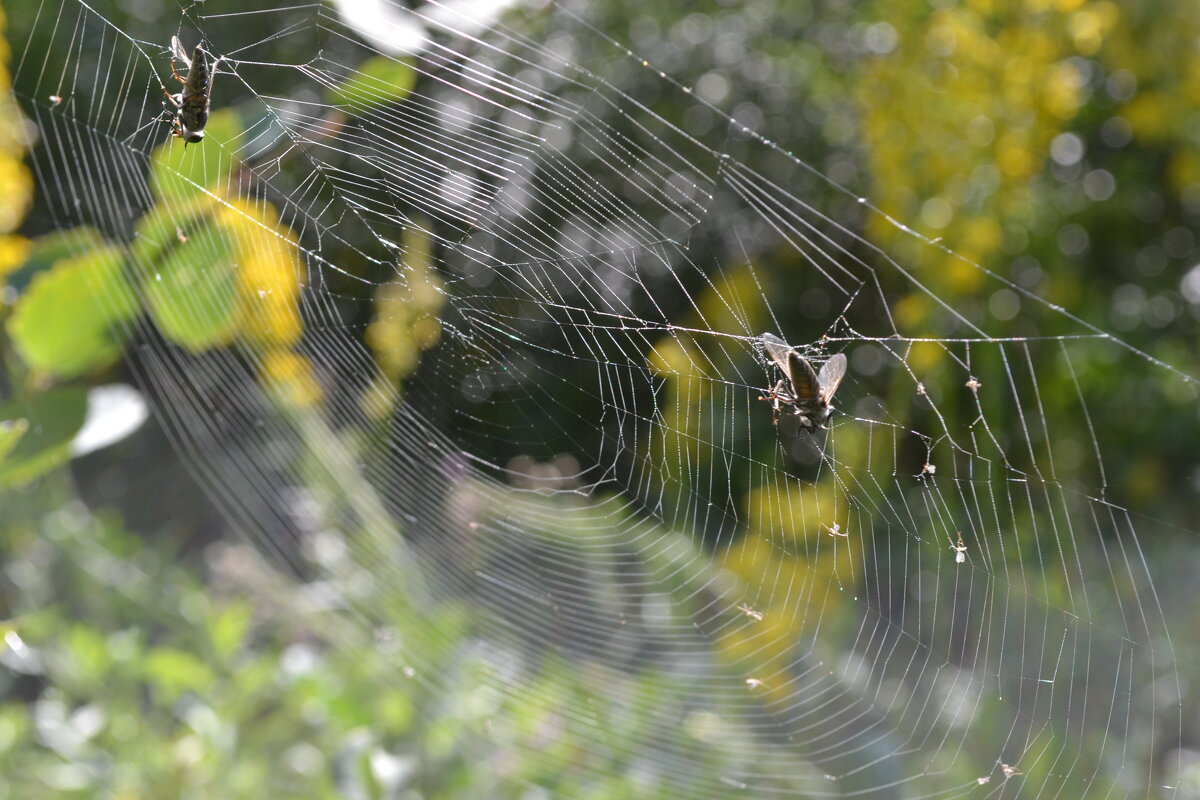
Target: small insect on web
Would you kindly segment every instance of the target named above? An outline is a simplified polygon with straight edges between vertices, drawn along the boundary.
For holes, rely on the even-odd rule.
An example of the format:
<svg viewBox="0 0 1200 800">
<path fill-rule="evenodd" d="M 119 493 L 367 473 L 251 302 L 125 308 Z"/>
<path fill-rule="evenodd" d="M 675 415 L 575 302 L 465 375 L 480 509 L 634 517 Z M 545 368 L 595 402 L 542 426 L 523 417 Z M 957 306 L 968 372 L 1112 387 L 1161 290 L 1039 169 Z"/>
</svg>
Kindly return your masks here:
<svg viewBox="0 0 1200 800">
<path fill-rule="evenodd" d="M 180 92 L 172 94 L 163 86 L 163 91 L 176 110 L 172 125 L 172 136 L 184 139 L 184 148 L 189 143 L 198 143 L 203 139 L 205 126 L 208 120 L 212 87 L 217 65 L 223 59 L 219 58 L 210 66 L 207 59 L 206 43 L 202 40 L 194 49 L 190 57 L 177 36 L 172 36 L 171 44 L 172 72 L 174 77 L 184 85 Z M 175 67 L 176 60 L 188 65 L 186 78 L 179 75 Z"/>
<path fill-rule="evenodd" d="M 761 339 L 768 354 L 784 375 L 761 399 L 772 403 L 773 419 L 777 424 L 781 410 L 787 406 L 802 428 L 810 432 L 827 427 L 826 423 L 832 414 L 833 408 L 831 401 L 845 375 L 847 364 L 846 355 L 839 353 L 829 358 L 818 373 L 804 357 L 774 334 L 764 333 Z"/>
<path fill-rule="evenodd" d="M 742 604 L 737 607 L 737 609 L 747 616 L 757 621 L 762 621 L 764 617 L 763 612 L 748 604 Z"/>
<path fill-rule="evenodd" d="M 968 548 L 964 543 L 963 538 L 961 533 L 958 533 L 957 544 L 951 539 L 950 549 L 955 552 L 955 559 L 956 563 L 964 563 L 966 559 L 966 552 Z"/>
</svg>

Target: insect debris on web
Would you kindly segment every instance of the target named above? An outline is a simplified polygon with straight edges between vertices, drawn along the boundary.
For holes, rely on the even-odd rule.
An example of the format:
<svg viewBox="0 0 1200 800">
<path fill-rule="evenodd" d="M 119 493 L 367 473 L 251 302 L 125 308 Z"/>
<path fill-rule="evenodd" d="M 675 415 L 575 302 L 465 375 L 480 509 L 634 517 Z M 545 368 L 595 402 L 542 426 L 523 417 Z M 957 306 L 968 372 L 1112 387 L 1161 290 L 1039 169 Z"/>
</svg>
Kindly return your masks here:
<svg viewBox="0 0 1200 800">
<path fill-rule="evenodd" d="M 771 402 L 774 422 L 778 422 L 780 414 L 786 407 L 802 428 L 810 432 L 827 428 L 826 423 L 832 415 L 833 408 L 831 401 L 846 373 L 847 357 L 841 353 L 830 356 L 818 373 L 806 358 L 774 334 L 764 333 L 761 338 L 767 354 L 785 376 L 760 399 Z"/>
<path fill-rule="evenodd" d="M 205 41 L 201 40 L 189 55 L 177 36 L 171 36 L 171 67 L 174 78 L 184 85 L 182 90 L 174 94 L 162 87 L 175 112 L 172 122 L 172 136 L 183 139 L 185 150 L 188 143 L 199 143 L 204 137 L 204 129 L 209 117 L 211 94 L 217 66 L 224 58 L 218 58 L 210 66 Z M 175 64 L 177 60 L 187 66 L 186 77 L 180 76 Z"/>
<path fill-rule="evenodd" d="M 968 549 L 963 540 L 961 532 L 958 532 L 958 538 L 956 544 L 952 538 L 951 541 L 950 549 L 955 552 L 955 563 L 964 563 L 966 559 L 966 551 Z"/>
<path fill-rule="evenodd" d="M 748 604 L 743 603 L 738 606 L 737 609 L 747 616 L 757 621 L 762 621 L 764 617 L 763 612 Z"/>
</svg>

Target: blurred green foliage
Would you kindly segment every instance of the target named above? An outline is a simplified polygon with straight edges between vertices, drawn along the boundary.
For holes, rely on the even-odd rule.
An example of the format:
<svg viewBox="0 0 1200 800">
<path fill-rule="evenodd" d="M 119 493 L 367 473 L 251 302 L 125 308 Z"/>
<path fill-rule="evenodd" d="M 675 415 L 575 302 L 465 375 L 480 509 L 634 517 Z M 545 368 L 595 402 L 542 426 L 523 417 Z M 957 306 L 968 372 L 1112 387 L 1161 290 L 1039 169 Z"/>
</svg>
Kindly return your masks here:
<svg viewBox="0 0 1200 800">
<path fill-rule="evenodd" d="M 0 407 L 0 420 L 7 422 L 6 443 L 1 449 L 4 455 L 0 460 L 0 486 L 24 486 L 50 470 L 69 461 L 72 440 L 83 425 L 87 406 L 86 393 L 79 387 L 61 387 L 39 393 L 34 404 L 13 400 Z"/>
<path fill-rule="evenodd" d="M 109 515 L 93 515 L 77 502 L 52 500 L 70 496 L 70 485 L 57 478 L 8 508 L 0 535 L 7 579 L 0 584 L 0 607 L 14 615 L 0 681 L 0 797 L 217 797 L 394 798 L 413 788 L 426 797 L 522 798 L 531 782 L 569 797 L 668 799 L 686 793 L 688 777 L 669 768 L 675 758 L 735 770 L 738 754 L 726 745 L 727 724 L 708 707 L 700 716 L 686 713 L 691 702 L 682 688 L 663 684 L 653 672 L 621 675 L 593 672 L 549 656 L 525 700 L 506 695 L 495 684 L 493 647 L 473 637 L 462 611 L 446 605 L 433 620 L 397 615 L 384 630 L 331 624 L 322 612 L 301 612 L 312 589 L 283 579 L 249 546 L 221 543 L 208 549 L 203 570 L 177 557 L 182 541 L 161 535 L 151 547 Z M 395 643 L 420 634 L 430 624 L 441 634 L 422 648 L 428 663 L 436 665 L 438 681 L 397 664 Z M 658 719 L 633 712 L 643 705 L 674 707 L 687 728 L 657 753 L 644 749 L 649 742 L 664 743 Z M 584 746 L 596 724 L 618 737 L 605 752 Z M 523 654 L 511 651 L 512 668 L 520 668 Z"/>
<path fill-rule="evenodd" d="M 37 241 L 31 252 L 33 261 L 45 258 L 46 269 L 31 268 L 32 278 L 9 319 L 8 330 L 14 348 L 30 368 L 64 378 L 71 378 L 112 364 L 120 358 L 125 344 L 119 330 L 136 312 L 136 300 L 125 279 L 122 254 L 119 249 L 104 242 L 91 230 L 69 231 L 60 236 L 52 234 Z M 78 309 L 77 313 L 63 314 L 63 309 Z M 93 302 L 98 297 L 106 298 L 104 303 Z"/>
<path fill-rule="evenodd" d="M 21 644 L 8 652 L 0 688 L 7 701 L 0 709 L 0 790 L 5 796 L 112 797 L 388 797 L 429 767 L 404 756 L 426 732 L 414 731 L 413 684 L 392 679 L 393 664 L 369 641 L 333 648 L 309 626 L 317 621 L 294 615 L 294 589 L 272 578 L 251 550 L 236 546 L 216 549 L 213 571 L 203 583 L 193 567 L 174 563 L 169 539 L 149 549 L 114 520 L 94 516 L 70 502 L 48 516 L 21 521 L 10 505 L 1 541 L 12 582 L 0 596 L 0 602 L 20 615 L 13 627 Z M 468 721 L 447 722 L 450 739 L 463 735 Z"/>
<path fill-rule="evenodd" d="M 331 101 L 344 106 L 351 113 L 357 116 L 389 103 L 398 102 L 407 98 L 416 84 L 418 74 L 409 61 L 380 55 L 371 58 L 356 66 L 352 76 L 335 87 L 331 93 Z"/>
</svg>

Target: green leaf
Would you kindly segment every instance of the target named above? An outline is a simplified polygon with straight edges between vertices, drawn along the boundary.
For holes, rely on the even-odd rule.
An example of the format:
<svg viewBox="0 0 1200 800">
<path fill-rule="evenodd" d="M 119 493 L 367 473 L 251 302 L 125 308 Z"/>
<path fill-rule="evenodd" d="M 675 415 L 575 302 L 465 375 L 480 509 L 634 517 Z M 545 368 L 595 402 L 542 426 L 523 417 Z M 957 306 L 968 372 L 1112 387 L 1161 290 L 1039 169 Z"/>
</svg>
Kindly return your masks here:
<svg viewBox="0 0 1200 800">
<path fill-rule="evenodd" d="M 188 243 L 191 237 L 199 227 L 203 226 L 217 206 L 217 200 L 209 195 L 199 193 L 182 202 L 155 206 L 139 221 L 130 248 L 130 260 L 141 275 L 152 270 L 152 263 L 171 249 Z"/>
<path fill-rule="evenodd" d="M 28 429 L 29 421 L 23 418 L 7 420 L 0 420 L 0 463 L 2 463 L 5 457 L 12 451 Z"/>
<path fill-rule="evenodd" d="M 222 226 L 208 223 L 184 243 L 170 250 L 154 275 L 147 279 L 145 290 L 151 314 L 165 337 L 197 353 L 230 342 L 236 333 L 239 312 L 234 264 L 235 244 Z"/>
<path fill-rule="evenodd" d="M 101 631 L 91 625 L 80 624 L 71 626 L 61 638 L 62 652 L 76 680 L 89 684 L 100 683 L 106 678 L 111 667 L 111 657 L 108 650 L 106 639 Z"/>
<path fill-rule="evenodd" d="M 49 268 L 38 273 L 18 301 L 7 326 L 14 347 L 28 365 L 62 377 L 71 377 L 109 365 L 120 357 L 126 335 L 119 324 L 131 318 L 137 312 L 137 301 L 124 275 L 122 251 L 112 246 L 100 246 L 86 254 L 57 261 Z"/>
<path fill-rule="evenodd" d="M 0 463 L 0 486 L 22 485 L 69 460 L 71 442 L 84 422 L 87 405 L 86 392 L 83 388 L 67 387 L 52 390 L 37 396 L 34 403 L 14 401 L 0 406 L 0 419 L 25 419 L 29 428 Z"/>
<path fill-rule="evenodd" d="M 150 183 L 155 197 L 174 211 L 180 203 L 193 195 L 204 192 L 206 188 L 223 195 L 237 195 L 235 187 L 222 186 L 237 178 L 237 171 L 232 169 L 230 147 L 244 133 L 237 115 L 229 109 L 212 114 L 205 128 L 205 138 L 202 142 L 186 145 L 179 139 L 173 137 L 154 150 L 151 160 Z"/>
<path fill-rule="evenodd" d="M 172 648 L 161 647 L 153 649 L 146 657 L 144 663 L 147 680 L 161 690 L 169 701 L 175 700 L 182 694 L 190 691 L 202 694 L 216 679 L 214 672 L 209 666 L 190 653 Z"/>
<path fill-rule="evenodd" d="M 409 62 L 385 56 L 376 56 L 365 61 L 351 77 L 332 90 L 333 102 L 344 106 L 349 113 L 360 115 L 379 106 L 407 98 L 415 86 L 417 74 Z"/>
<path fill-rule="evenodd" d="M 214 649 L 222 660 L 229 660 L 242 645 L 246 638 L 253 615 L 252 610 L 247 603 L 233 603 L 209 619 L 209 632 Z"/>
<path fill-rule="evenodd" d="M 8 275 L 6 283 L 23 294 L 32 280 L 40 273 L 50 268 L 57 262 L 108 247 L 108 242 L 94 229 L 82 227 L 48 233 L 35 240 L 25 263 L 18 269 Z"/>
</svg>

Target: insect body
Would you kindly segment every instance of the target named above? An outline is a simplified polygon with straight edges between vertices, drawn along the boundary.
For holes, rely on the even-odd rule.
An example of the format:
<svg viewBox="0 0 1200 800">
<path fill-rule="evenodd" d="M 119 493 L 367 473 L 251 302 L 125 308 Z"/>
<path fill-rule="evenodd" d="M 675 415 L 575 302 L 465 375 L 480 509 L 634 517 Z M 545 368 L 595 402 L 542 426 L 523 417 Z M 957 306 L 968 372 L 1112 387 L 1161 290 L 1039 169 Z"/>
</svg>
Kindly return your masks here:
<svg viewBox="0 0 1200 800">
<path fill-rule="evenodd" d="M 173 36 L 171 41 L 172 59 L 172 71 L 175 78 L 183 84 L 182 92 L 172 94 L 163 89 L 176 110 L 171 134 L 184 140 L 185 145 L 200 142 L 204 136 L 204 128 L 208 120 L 214 71 L 210 68 L 203 40 L 195 47 L 190 58 L 177 36 Z M 187 65 L 187 77 L 181 77 L 175 67 L 176 59 Z"/>
<path fill-rule="evenodd" d="M 776 420 L 783 407 L 788 406 L 802 428 L 811 432 L 824 427 L 832 413 L 831 399 L 845 376 L 847 361 L 845 354 L 835 354 L 826 362 L 818 373 L 806 359 L 776 336 L 770 333 L 763 333 L 762 340 L 766 351 L 785 376 L 762 399 L 771 401 Z"/>
</svg>

